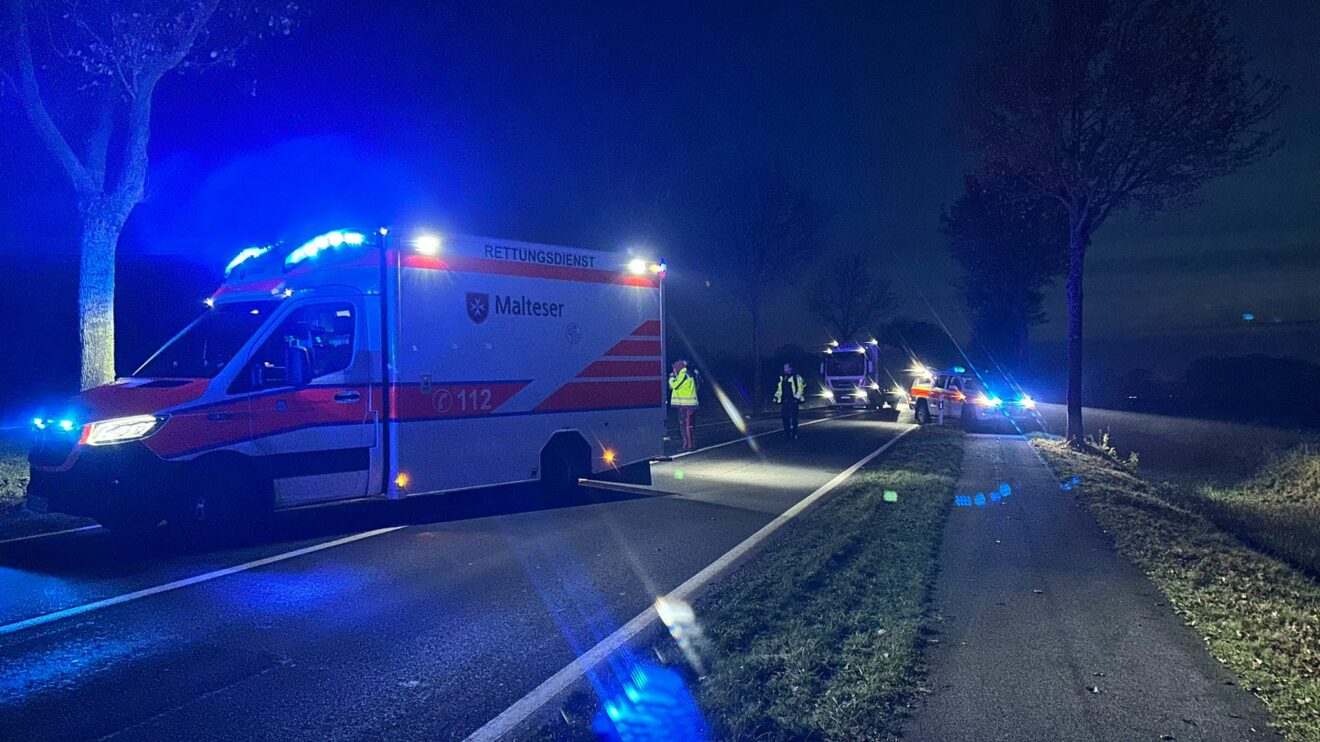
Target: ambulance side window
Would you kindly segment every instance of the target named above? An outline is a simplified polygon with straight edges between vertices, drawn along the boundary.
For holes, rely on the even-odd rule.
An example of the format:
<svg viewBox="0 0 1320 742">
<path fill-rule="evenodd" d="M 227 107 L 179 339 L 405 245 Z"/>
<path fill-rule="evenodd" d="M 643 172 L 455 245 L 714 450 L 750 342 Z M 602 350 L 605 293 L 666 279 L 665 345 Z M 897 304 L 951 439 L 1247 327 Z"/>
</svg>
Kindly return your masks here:
<svg viewBox="0 0 1320 742">
<path fill-rule="evenodd" d="M 347 369 L 352 364 L 355 318 L 352 305 L 347 303 L 305 305 L 296 310 L 282 322 L 255 353 L 252 362 L 252 388 L 273 388 L 286 385 L 285 361 L 287 356 L 286 348 L 291 346 L 303 348 L 308 352 L 312 380 Z"/>
<path fill-rule="evenodd" d="M 946 388 L 948 381 L 948 376 L 941 374 L 936 379 L 934 386 L 939 389 Z"/>
</svg>

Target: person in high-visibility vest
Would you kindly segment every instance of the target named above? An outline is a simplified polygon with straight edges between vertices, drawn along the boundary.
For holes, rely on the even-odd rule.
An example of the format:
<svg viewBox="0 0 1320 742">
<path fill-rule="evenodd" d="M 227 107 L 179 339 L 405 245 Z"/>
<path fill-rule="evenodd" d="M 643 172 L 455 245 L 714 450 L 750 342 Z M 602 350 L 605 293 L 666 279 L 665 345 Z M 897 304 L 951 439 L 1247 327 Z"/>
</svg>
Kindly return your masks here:
<svg viewBox="0 0 1320 742">
<path fill-rule="evenodd" d="M 668 380 L 670 391 L 670 405 L 678 410 L 683 450 L 695 450 L 695 440 L 693 418 L 699 404 L 695 371 L 690 371 L 686 360 L 681 359 L 674 362 Z"/>
<path fill-rule="evenodd" d="M 785 364 L 777 385 L 775 395 L 775 403 L 781 405 L 781 416 L 786 437 L 794 439 L 798 438 L 798 412 L 800 403 L 805 401 L 803 376 L 793 372 L 792 364 Z"/>
</svg>

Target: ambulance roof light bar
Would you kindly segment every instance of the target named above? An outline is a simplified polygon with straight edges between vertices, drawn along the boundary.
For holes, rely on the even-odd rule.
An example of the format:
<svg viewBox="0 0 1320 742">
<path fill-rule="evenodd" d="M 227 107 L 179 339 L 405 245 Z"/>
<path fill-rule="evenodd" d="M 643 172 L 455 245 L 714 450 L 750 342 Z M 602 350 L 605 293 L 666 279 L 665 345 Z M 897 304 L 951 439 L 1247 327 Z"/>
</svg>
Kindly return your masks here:
<svg viewBox="0 0 1320 742">
<path fill-rule="evenodd" d="M 271 245 L 254 246 L 243 249 L 228 263 L 224 271 L 224 276 L 228 277 L 235 269 L 245 262 L 262 257 L 272 249 Z"/>
<path fill-rule="evenodd" d="M 324 251 L 332 249 L 338 249 L 344 246 L 359 246 L 365 243 L 365 235 L 359 232 L 335 230 L 318 236 L 308 241 L 298 248 L 289 253 L 285 260 L 285 270 L 290 269 L 302 262 L 316 257 Z"/>
</svg>

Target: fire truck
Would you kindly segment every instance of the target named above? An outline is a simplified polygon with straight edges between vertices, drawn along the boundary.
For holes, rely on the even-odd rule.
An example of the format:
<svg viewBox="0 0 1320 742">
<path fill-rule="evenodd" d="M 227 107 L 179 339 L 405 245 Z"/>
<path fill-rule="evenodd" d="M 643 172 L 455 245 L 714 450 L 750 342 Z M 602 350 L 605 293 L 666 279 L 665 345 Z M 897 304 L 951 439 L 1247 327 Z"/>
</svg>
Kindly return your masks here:
<svg viewBox="0 0 1320 742">
<path fill-rule="evenodd" d="M 906 398 L 906 393 L 901 383 L 889 375 L 885 361 L 883 349 L 876 340 L 866 342 L 841 344 L 833 342 L 823 350 L 821 358 L 821 374 L 825 387 L 823 395 L 831 407 L 854 407 L 882 409 L 886 404 L 896 409 Z"/>
<path fill-rule="evenodd" d="M 255 513 L 360 499 L 393 499 L 537 481 L 551 494 L 567 494 L 584 477 L 618 477 L 649 483 L 649 461 L 663 454 L 664 261 L 643 256 L 478 237 L 441 237 L 418 229 L 381 229 L 371 231 L 333 230 L 299 245 L 246 248 L 233 259 L 203 314 L 128 376 L 81 394 L 63 410 L 35 417 L 28 504 L 32 509 L 89 516 L 109 527 L 134 530 L 191 521 L 234 522 Z"/>
</svg>

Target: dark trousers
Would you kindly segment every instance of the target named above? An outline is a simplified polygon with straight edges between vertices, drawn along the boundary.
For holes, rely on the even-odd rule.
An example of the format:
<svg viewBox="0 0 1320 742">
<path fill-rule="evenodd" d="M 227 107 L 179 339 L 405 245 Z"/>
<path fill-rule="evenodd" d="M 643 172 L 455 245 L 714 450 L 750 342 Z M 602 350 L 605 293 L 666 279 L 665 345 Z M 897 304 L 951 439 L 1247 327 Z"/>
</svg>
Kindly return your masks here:
<svg viewBox="0 0 1320 742">
<path fill-rule="evenodd" d="M 799 412 L 799 406 L 796 400 L 785 400 L 781 405 L 781 415 L 785 434 L 792 438 L 797 436 Z"/>
</svg>

